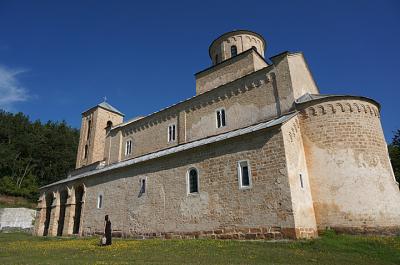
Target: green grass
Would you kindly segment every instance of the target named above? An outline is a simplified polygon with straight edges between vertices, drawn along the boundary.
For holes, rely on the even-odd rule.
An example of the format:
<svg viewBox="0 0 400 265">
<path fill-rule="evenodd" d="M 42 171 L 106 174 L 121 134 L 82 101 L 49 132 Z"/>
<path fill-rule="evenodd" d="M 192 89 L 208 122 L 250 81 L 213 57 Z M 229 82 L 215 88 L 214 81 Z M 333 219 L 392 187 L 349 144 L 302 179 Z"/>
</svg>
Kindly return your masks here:
<svg viewBox="0 0 400 265">
<path fill-rule="evenodd" d="M 367 237 L 344 235 L 336 235 L 330 232 L 316 240 L 304 241 L 275 242 L 261 241 L 175 240 L 144 240 L 114 239 L 112 247 L 97 247 L 98 238 L 53 238 L 33 237 L 27 234 L 17 233 L 8 234 L 0 233 L 0 264 L 134 264 L 268 264 L 360 264 L 364 265 L 371 264 L 400 264 L 400 237 Z"/>
</svg>

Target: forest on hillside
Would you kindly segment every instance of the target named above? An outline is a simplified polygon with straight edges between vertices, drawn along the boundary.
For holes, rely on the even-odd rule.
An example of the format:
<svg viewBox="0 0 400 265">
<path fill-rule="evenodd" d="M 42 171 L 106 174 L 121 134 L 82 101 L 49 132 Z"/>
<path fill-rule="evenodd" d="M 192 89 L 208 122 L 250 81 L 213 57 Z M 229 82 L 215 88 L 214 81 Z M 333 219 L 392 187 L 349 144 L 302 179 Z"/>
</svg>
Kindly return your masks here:
<svg viewBox="0 0 400 265">
<path fill-rule="evenodd" d="M 396 180 L 400 183 L 400 129 L 398 129 L 395 133 L 391 143 L 390 143 L 388 147 L 390 159 L 391 159 L 391 163 L 393 168 Z"/>
<path fill-rule="evenodd" d="M 79 138 L 79 130 L 71 127 L 64 121 L 60 122 L 48 121 L 46 124 L 39 121 L 30 121 L 29 117 L 21 113 L 14 114 L 0 110 L 0 194 L 24 197 L 34 202 L 38 197 L 38 188 L 42 186 L 59 180 L 65 178 L 68 172 L 74 168 Z M 400 129 L 395 132 L 392 142 L 391 142 L 388 147 L 392 164 L 397 181 L 400 182 Z"/>
<path fill-rule="evenodd" d="M 14 114 L 0 110 L 0 194 L 24 197 L 33 201 L 38 198 L 38 187 L 42 186 L 61 179 L 65 178 L 67 173 L 74 168 L 79 138 L 79 130 L 71 127 L 64 121 L 60 122 L 49 121 L 45 124 L 40 121 L 30 121 L 29 117 L 21 113 Z"/>
</svg>

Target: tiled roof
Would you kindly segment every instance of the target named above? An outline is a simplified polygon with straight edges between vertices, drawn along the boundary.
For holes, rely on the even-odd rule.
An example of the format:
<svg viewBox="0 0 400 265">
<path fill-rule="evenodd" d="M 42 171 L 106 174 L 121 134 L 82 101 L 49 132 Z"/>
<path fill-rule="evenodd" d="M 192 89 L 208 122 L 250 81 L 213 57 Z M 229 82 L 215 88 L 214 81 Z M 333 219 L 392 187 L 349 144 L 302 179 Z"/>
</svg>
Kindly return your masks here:
<svg viewBox="0 0 400 265">
<path fill-rule="evenodd" d="M 111 111 L 119 114 L 123 116 L 125 115 L 114 107 L 112 106 L 108 103 L 104 101 L 104 102 L 101 103 L 96 106 L 98 106 Z"/>
<path fill-rule="evenodd" d="M 295 101 L 296 104 L 300 104 L 313 101 L 315 100 L 326 99 L 328 98 L 334 100 L 332 99 L 345 98 L 349 98 L 365 100 L 372 102 L 372 103 L 377 105 L 378 109 L 380 109 L 380 104 L 376 101 L 370 98 L 362 96 L 345 95 L 325 94 L 314 94 L 306 93 L 297 99 Z"/>
</svg>

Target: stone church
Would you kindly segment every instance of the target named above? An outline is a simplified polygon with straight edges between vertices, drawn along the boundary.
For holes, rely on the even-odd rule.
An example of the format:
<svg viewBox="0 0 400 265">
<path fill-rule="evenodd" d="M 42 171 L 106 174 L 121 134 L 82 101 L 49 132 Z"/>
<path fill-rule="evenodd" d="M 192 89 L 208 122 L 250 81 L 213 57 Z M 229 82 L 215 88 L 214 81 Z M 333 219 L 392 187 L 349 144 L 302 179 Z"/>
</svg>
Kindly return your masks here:
<svg viewBox="0 0 400 265">
<path fill-rule="evenodd" d="M 37 209 L 35 233 L 40 236 L 92 235 L 103 233 L 104 215 L 109 215 L 112 222 L 114 235 L 141 238 L 201 238 L 236 239 L 315 238 L 319 231 L 329 228 L 352 233 L 380 233 L 391 234 L 400 232 L 400 195 L 399 186 L 394 177 L 380 120 L 380 105 L 375 100 L 362 96 L 321 94 L 302 52 L 284 52 L 266 59 L 265 52 L 267 43 L 261 35 L 247 30 L 238 30 L 223 34 L 212 42 L 208 51 L 213 65 L 195 74 L 196 95 L 188 99 L 143 117 L 124 121 L 124 114 L 105 101 L 83 112 L 76 168 L 64 179 L 41 188 Z"/>
</svg>

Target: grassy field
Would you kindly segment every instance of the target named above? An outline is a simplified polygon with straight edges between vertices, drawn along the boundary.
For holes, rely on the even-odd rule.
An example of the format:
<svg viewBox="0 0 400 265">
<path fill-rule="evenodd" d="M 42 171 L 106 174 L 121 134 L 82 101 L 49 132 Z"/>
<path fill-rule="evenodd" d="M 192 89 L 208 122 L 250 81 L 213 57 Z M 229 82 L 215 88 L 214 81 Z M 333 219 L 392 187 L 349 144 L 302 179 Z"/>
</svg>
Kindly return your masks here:
<svg viewBox="0 0 400 265">
<path fill-rule="evenodd" d="M 263 241 L 238 241 L 198 240 L 139 240 L 115 239 L 112 246 L 106 247 L 98 247 L 98 238 L 42 238 L 20 233 L 14 233 L 10 234 L 0 233 L 0 264 L 265 264 L 373 264 L 400 264 L 400 237 L 363 237 L 344 235 L 336 235 L 330 232 L 316 240 L 306 241 L 273 242 Z"/>
</svg>

